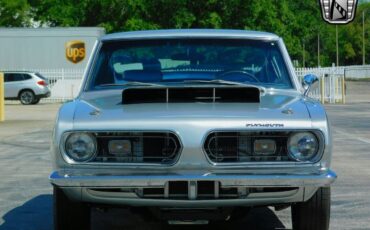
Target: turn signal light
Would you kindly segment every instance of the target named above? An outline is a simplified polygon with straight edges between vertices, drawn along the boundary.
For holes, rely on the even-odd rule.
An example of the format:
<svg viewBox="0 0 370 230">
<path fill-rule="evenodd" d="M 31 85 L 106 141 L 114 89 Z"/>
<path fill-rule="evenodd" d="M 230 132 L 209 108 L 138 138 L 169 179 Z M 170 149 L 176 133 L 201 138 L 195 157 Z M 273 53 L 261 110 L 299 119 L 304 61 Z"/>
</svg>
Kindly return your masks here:
<svg viewBox="0 0 370 230">
<path fill-rule="evenodd" d="M 112 140 L 110 141 L 109 142 L 109 147 L 108 145 L 109 151 L 109 153 L 118 156 L 122 156 L 131 155 L 132 153 L 132 146 L 130 141 L 128 140 Z"/>
<path fill-rule="evenodd" d="M 254 141 L 254 152 L 255 154 L 264 155 L 271 155 L 275 153 L 276 148 L 276 144 L 274 140 L 268 139 L 258 139 Z"/>
</svg>

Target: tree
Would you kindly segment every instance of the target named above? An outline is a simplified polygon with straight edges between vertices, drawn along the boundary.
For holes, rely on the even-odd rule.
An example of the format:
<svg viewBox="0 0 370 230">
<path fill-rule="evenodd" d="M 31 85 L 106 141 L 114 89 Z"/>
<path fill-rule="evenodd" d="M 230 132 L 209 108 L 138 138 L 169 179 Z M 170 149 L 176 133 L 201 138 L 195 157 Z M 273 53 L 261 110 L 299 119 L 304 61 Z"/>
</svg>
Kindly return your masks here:
<svg viewBox="0 0 370 230">
<path fill-rule="evenodd" d="M 11 27 L 20 27 L 31 26 L 31 17 L 29 16 L 29 12 L 30 6 L 27 1 L 28 0 L 0 0 L 0 26 Z"/>
<path fill-rule="evenodd" d="M 320 60 L 321 66 L 329 66 L 336 61 L 336 36 L 335 27 L 323 21 L 320 10 L 319 1 L 305 0 L 300 1 L 292 0 L 82 0 L 78 1 L 70 0 L 20 0 L 0 0 L 0 26 L 32 26 L 32 22 L 38 22 L 42 25 L 57 26 L 100 26 L 105 28 L 108 33 L 112 32 L 151 29 L 184 28 L 216 28 L 261 30 L 276 33 L 284 39 L 290 55 L 302 65 L 303 54 L 305 52 L 306 66 L 317 66 L 317 38 L 320 33 Z M 365 30 L 370 31 L 370 2 L 359 4 L 355 21 L 345 26 L 338 26 L 339 32 L 339 48 L 340 64 L 345 65 L 362 64 L 362 22 L 361 15 L 363 10 L 367 9 L 366 24 Z M 370 60 L 370 34 L 366 33 L 366 40 L 367 60 Z"/>
</svg>

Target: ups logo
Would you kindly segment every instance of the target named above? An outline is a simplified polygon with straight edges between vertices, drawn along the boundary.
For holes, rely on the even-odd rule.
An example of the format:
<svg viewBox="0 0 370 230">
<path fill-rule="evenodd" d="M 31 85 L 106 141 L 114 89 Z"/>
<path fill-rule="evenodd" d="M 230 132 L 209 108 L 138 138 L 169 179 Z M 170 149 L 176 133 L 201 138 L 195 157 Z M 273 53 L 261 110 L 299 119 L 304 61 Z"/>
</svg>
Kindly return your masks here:
<svg viewBox="0 0 370 230">
<path fill-rule="evenodd" d="M 85 57 L 85 43 L 82 41 L 70 41 L 66 43 L 66 56 L 67 60 L 68 60 L 75 64 L 82 61 Z"/>
</svg>

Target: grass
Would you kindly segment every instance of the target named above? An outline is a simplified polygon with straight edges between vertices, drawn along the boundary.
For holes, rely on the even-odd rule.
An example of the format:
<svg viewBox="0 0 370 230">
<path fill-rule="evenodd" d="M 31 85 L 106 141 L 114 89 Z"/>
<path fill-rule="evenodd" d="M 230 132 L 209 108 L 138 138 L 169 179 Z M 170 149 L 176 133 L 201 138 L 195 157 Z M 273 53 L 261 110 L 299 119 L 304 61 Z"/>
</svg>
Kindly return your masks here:
<svg viewBox="0 0 370 230">
<path fill-rule="evenodd" d="M 366 77 L 368 78 L 351 78 L 347 79 L 346 77 L 346 81 L 350 81 L 359 82 L 363 81 L 367 82 L 370 81 L 370 77 Z"/>
</svg>

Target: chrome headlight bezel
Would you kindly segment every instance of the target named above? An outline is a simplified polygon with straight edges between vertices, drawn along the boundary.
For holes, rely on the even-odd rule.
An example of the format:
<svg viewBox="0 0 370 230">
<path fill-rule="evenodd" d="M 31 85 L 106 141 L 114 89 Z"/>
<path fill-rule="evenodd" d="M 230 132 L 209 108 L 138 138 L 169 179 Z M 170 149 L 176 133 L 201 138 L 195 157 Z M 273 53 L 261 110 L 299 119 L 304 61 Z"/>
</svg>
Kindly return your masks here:
<svg viewBox="0 0 370 230">
<path fill-rule="evenodd" d="M 325 130 L 318 129 L 294 128 L 296 129 L 252 129 L 248 130 L 242 129 L 214 129 L 210 131 L 205 134 L 202 141 L 203 145 L 202 149 L 209 163 L 215 166 L 228 166 L 232 167 L 237 166 L 258 166 L 267 165 L 275 167 L 295 167 L 299 165 L 307 167 L 316 166 L 320 167 L 321 163 L 324 163 L 328 161 L 328 156 L 330 157 L 331 142 L 329 133 L 326 133 Z M 264 133 L 265 138 L 270 138 L 275 139 L 269 136 L 266 136 L 265 132 L 283 132 L 286 138 L 281 148 L 276 149 L 281 149 L 282 153 L 289 159 L 285 160 L 278 160 L 272 161 L 268 160 L 264 161 L 254 161 L 232 162 L 217 162 L 211 158 L 207 149 L 207 141 L 210 135 L 217 133 L 231 133 L 229 132 L 252 133 L 259 132 Z M 298 161 L 294 159 L 289 157 L 288 149 L 287 143 L 289 136 L 297 132 L 309 132 L 315 135 L 319 143 L 319 147 L 315 156 L 315 157 L 307 161 Z M 271 157 L 269 156 L 260 156 L 263 157 Z"/>
<path fill-rule="evenodd" d="M 92 161 L 97 156 L 98 150 L 97 142 L 96 138 L 94 134 L 90 132 L 85 132 L 75 131 L 77 132 L 72 132 L 64 133 L 61 144 L 61 148 L 63 156 L 63 157 L 67 162 L 68 163 L 84 163 Z M 84 136 L 90 138 L 91 143 L 93 146 L 92 150 L 88 157 L 85 158 L 81 160 L 74 157 L 68 152 L 67 143 L 74 135 L 86 135 Z"/>
<path fill-rule="evenodd" d="M 324 149 L 324 141 L 323 137 L 316 132 L 310 131 L 297 131 L 291 133 L 287 141 L 287 151 L 289 158 L 297 162 L 304 162 L 315 163 L 319 161 L 322 157 Z M 316 145 L 313 153 L 308 157 L 299 158 L 296 154 L 292 153 L 291 149 L 291 145 L 290 145 L 293 138 L 297 135 L 301 135 L 304 134 L 308 135 L 312 137 L 316 143 Z"/>
</svg>

